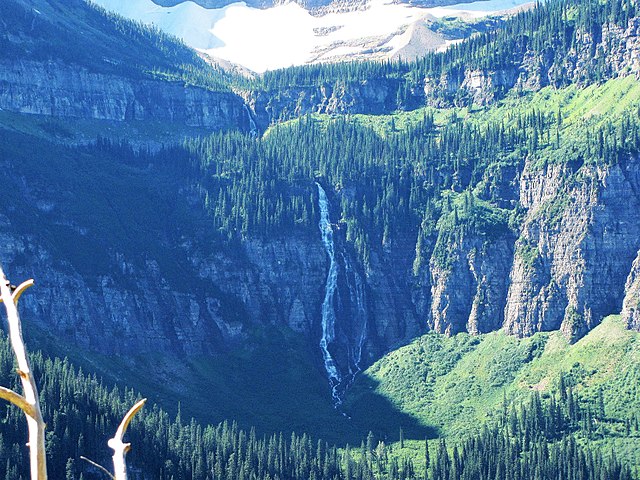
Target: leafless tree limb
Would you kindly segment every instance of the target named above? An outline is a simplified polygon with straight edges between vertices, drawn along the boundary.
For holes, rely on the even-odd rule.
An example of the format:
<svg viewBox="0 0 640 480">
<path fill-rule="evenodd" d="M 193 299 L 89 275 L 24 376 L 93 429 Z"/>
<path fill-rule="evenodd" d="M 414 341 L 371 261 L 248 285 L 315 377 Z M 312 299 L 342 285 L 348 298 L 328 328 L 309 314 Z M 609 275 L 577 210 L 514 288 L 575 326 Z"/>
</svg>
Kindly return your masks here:
<svg viewBox="0 0 640 480">
<path fill-rule="evenodd" d="M 19 287 L 13 288 L 7 279 L 0 264 L 0 297 L 6 309 L 9 329 L 9 337 L 18 365 L 18 370 L 24 393 L 24 397 L 4 387 L 0 391 L 0 397 L 9 401 L 23 410 L 27 419 L 29 438 L 31 480 L 47 480 L 47 475 L 45 445 L 45 431 L 46 425 L 42 417 L 37 387 L 34 379 L 24 343 L 21 323 L 17 309 L 17 302 L 24 291 L 34 284 L 33 280 L 24 281 Z"/>
<path fill-rule="evenodd" d="M 114 450 L 113 459 L 114 466 L 115 480 L 127 480 L 127 475 L 125 457 L 131 446 L 129 443 L 124 443 L 123 438 L 130 423 L 136 413 L 144 406 L 146 399 L 142 399 L 133 406 L 127 413 L 120 424 L 114 437 L 108 441 L 108 446 Z"/>
</svg>

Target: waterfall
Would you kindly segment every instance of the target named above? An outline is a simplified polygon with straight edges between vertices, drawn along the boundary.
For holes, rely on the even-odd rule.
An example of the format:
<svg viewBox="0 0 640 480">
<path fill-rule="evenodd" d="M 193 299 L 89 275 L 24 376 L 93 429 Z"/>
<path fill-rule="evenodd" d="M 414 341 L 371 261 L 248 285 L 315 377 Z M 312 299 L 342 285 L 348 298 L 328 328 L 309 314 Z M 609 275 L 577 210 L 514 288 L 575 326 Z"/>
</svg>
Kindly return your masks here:
<svg viewBox="0 0 640 480">
<path fill-rule="evenodd" d="M 361 276 L 352 265 L 349 256 L 344 250 L 337 252 L 329 212 L 329 202 L 325 191 L 320 184 L 316 183 L 319 195 L 320 220 L 319 225 L 323 244 L 329 258 L 329 268 L 325 288 L 325 294 L 321 309 L 322 333 L 320 344 L 325 368 L 331 389 L 335 408 L 341 405 L 343 396 L 354 380 L 356 376 L 362 369 L 362 357 L 367 337 L 368 321 L 365 293 L 365 284 Z M 339 276 L 344 293 L 348 291 L 348 298 L 338 296 L 342 301 L 334 305 L 338 289 Z M 329 350 L 331 344 L 334 352 L 340 351 L 339 357 L 345 364 L 340 366 Z"/>
<path fill-rule="evenodd" d="M 258 129 L 250 110 L 246 103 L 244 104 L 243 105 L 244 109 L 248 117 L 250 125 L 251 131 L 250 129 L 250 133 L 255 135 L 258 133 Z"/>
<path fill-rule="evenodd" d="M 338 272 L 338 265 L 336 261 L 332 227 L 330 222 L 329 211 L 329 203 L 325 192 L 321 185 L 317 183 L 319 198 L 320 218 L 319 227 L 321 232 L 322 240 L 330 262 L 329 269 L 326 282 L 324 299 L 322 305 L 321 315 L 322 323 L 322 336 L 320 342 L 320 346 L 323 355 L 324 365 L 332 391 L 332 395 L 335 406 L 339 406 L 341 402 L 341 398 L 339 392 L 339 387 L 342 379 L 335 362 L 328 348 L 329 344 L 335 339 L 335 330 L 336 316 L 334 306 L 334 296 L 337 288 Z"/>
<path fill-rule="evenodd" d="M 350 365 L 351 378 L 349 384 L 353 381 L 355 375 L 361 371 L 361 367 L 362 355 L 366 338 L 368 323 L 368 318 L 365 301 L 364 289 L 364 285 L 360 276 L 352 267 L 348 257 L 343 252 L 342 256 L 345 267 L 345 272 L 350 295 L 352 310 L 352 320 L 354 327 L 359 331 L 354 332 L 356 342 L 352 350 L 350 357 L 353 367 Z"/>
</svg>

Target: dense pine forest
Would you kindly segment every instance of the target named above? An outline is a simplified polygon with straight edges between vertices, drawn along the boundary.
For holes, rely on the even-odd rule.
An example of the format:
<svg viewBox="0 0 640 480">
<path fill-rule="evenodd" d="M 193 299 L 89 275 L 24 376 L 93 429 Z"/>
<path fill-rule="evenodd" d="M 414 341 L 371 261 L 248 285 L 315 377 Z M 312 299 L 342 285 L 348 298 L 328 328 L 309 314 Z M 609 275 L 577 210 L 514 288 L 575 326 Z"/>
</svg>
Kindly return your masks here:
<svg viewBox="0 0 640 480">
<path fill-rule="evenodd" d="M 426 112 L 405 130 L 396 130 L 391 119 L 383 136 L 374 129 L 343 118 L 336 119 L 309 117 L 271 129 L 262 140 L 236 133 L 214 135 L 208 138 L 187 140 L 184 147 L 195 170 L 195 181 L 204 188 L 205 202 L 216 230 L 229 239 L 250 236 L 282 235 L 291 230 L 309 230 L 318 221 L 317 202 L 313 181 L 337 186 L 334 192 L 335 213 L 347 241 L 352 244 L 367 266 L 371 248 L 380 248 L 408 235 L 413 236 L 421 225 L 418 242 L 438 234 L 440 248 L 446 248 L 448 232 L 462 231 L 501 236 L 518 225 L 518 211 L 512 199 L 503 197 L 504 172 L 521 172 L 526 158 L 537 157 L 540 163 L 563 161 L 577 167 L 584 163 L 608 165 L 625 161 L 626 156 L 640 148 L 640 108 L 633 104 L 619 118 L 595 119 L 577 126 L 564 127 L 562 110 L 547 112 L 536 108 L 515 110 L 499 120 L 465 119 L 454 109 L 436 124 L 433 112 Z M 423 263 L 421 246 L 417 245 L 417 264 Z"/>
<path fill-rule="evenodd" d="M 598 424 L 606 419 L 606 404 L 601 396 L 594 405 L 580 400 L 565 377 L 561 377 L 556 394 L 545 398 L 534 392 L 527 402 L 510 406 L 505 402 L 501 412 L 496 412 L 497 419 L 459 444 L 447 444 L 445 440 L 426 439 L 420 461 L 397 452 L 403 449 L 402 428 L 394 443 L 386 444 L 372 433 L 358 445 L 338 448 L 306 434 L 258 435 L 255 430 L 245 431 L 230 422 L 205 427 L 193 421 L 170 415 L 157 406 L 148 406 L 129 428 L 129 440 L 134 447 L 129 457 L 130 477 L 164 479 L 269 480 L 352 480 L 375 479 L 404 480 L 432 480 L 494 478 L 498 480 L 556 478 L 562 480 L 587 479 L 629 480 L 636 478 L 630 468 L 612 452 L 577 443 L 572 434 L 579 433 L 586 438 L 597 439 L 600 435 Z M 31 359 L 40 385 L 44 417 L 48 420 L 47 447 L 50 477 L 59 479 L 100 478 L 104 476 L 80 456 L 108 465 L 106 441 L 112 435 L 122 415 L 139 396 L 134 390 L 108 387 L 95 377 L 77 370 L 66 360 L 50 359 L 37 352 Z M 28 478 L 25 442 L 26 430 L 23 413 L 2 403 L 0 407 L 0 449 L 3 453 L 0 471 L 1 478 L 15 480 Z M 0 341 L 0 384 L 17 388 L 17 377 L 13 373 L 13 356 L 7 340 Z M 638 419 L 636 415 L 623 421 L 623 436 L 640 437 Z"/>
</svg>

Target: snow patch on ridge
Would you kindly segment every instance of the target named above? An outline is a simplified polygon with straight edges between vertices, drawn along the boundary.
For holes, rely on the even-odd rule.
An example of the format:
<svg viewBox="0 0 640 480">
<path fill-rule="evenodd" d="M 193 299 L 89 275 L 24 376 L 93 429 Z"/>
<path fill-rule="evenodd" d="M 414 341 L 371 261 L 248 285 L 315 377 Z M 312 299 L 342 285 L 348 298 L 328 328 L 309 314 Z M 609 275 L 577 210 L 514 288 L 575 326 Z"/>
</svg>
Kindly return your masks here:
<svg viewBox="0 0 640 480">
<path fill-rule="evenodd" d="M 170 7 L 161 7 L 149 0 L 93 0 L 96 4 L 134 20 L 153 25 L 184 40 L 186 44 L 205 53 L 246 67 L 257 72 L 317 61 L 346 57 L 358 58 L 372 51 L 387 58 L 403 49 L 413 37 L 410 26 L 418 24 L 428 16 L 439 18 L 451 16 L 474 18 L 527 3 L 532 0 L 490 0 L 444 7 L 425 8 L 395 3 L 390 0 L 372 0 L 363 8 L 350 11 L 330 12 L 321 16 L 315 16 L 296 3 L 286 3 L 265 9 L 249 8 L 244 2 L 234 3 L 219 9 L 207 9 L 189 1 Z"/>
</svg>

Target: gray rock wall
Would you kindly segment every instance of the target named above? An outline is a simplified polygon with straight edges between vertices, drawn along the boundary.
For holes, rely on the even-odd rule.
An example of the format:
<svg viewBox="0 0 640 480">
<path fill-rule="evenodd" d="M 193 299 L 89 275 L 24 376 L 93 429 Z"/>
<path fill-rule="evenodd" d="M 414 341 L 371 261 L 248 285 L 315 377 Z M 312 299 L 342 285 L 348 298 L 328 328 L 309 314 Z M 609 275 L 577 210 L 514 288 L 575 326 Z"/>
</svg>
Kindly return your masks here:
<svg viewBox="0 0 640 480">
<path fill-rule="evenodd" d="M 625 296 L 623 304 L 622 317 L 628 327 L 637 331 L 640 331 L 640 251 L 633 263 L 632 268 L 625 285 Z"/>
<path fill-rule="evenodd" d="M 451 266 L 447 268 L 440 267 L 436 261 L 431 261 L 432 295 L 430 326 L 436 332 L 451 334 L 466 332 L 477 334 L 498 330 L 502 324 L 508 284 L 508 275 L 512 259 L 512 241 L 507 237 L 489 241 L 476 237 L 463 236 L 462 240 L 450 246 L 450 255 L 453 259 Z"/>
<path fill-rule="evenodd" d="M 543 166 L 528 161 L 515 183 L 524 215 L 519 231 L 488 237 L 482 233 L 471 234 L 460 228 L 453 235 L 440 230 L 436 244 L 425 249 L 432 259 L 412 277 L 412 301 L 417 317 L 426 321 L 430 330 L 450 334 L 461 332 L 481 333 L 504 328 L 507 333 L 523 337 L 542 331 L 561 330 L 568 339 L 576 340 L 600 323 L 605 316 L 622 312 L 631 328 L 638 328 L 638 259 L 631 267 L 640 247 L 640 160 L 631 158 L 619 164 L 608 166 L 558 164 Z"/>
<path fill-rule="evenodd" d="M 624 295 L 624 284 L 640 244 L 640 198 L 637 194 L 640 164 L 636 158 L 626 164 L 607 167 L 583 166 L 576 172 L 567 171 L 567 167 L 550 167 L 537 172 L 542 177 L 531 181 L 537 173 L 526 167 L 521 184 L 521 198 L 528 211 L 517 243 L 505 313 L 505 327 L 508 332 L 523 336 L 539 331 L 561 329 L 568 338 L 579 338 L 600 322 L 604 316 L 620 312 Z"/>
<path fill-rule="evenodd" d="M 128 78 L 91 72 L 79 66 L 28 61 L 12 63 L 0 62 L 0 108 L 8 111 L 68 118 L 78 118 L 123 121 L 128 120 L 155 120 L 178 123 L 184 125 L 214 129 L 240 128 L 246 130 L 250 128 L 248 115 L 242 98 L 231 92 L 215 92 L 196 87 L 185 86 L 176 82 L 164 82 L 145 79 L 133 80 Z"/>
</svg>

